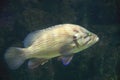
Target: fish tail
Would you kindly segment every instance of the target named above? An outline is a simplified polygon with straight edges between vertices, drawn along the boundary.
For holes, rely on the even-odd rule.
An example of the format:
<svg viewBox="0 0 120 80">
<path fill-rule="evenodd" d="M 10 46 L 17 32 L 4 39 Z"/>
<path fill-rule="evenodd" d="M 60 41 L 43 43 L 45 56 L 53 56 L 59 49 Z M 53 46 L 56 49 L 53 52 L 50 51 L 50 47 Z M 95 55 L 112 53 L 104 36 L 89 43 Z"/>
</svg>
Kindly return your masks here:
<svg viewBox="0 0 120 80">
<path fill-rule="evenodd" d="M 8 65 L 11 69 L 16 69 L 20 67 L 24 62 L 26 60 L 25 55 L 25 50 L 23 48 L 11 47 L 10 47 L 5 54 L 5 59 Z"/>
</svg>

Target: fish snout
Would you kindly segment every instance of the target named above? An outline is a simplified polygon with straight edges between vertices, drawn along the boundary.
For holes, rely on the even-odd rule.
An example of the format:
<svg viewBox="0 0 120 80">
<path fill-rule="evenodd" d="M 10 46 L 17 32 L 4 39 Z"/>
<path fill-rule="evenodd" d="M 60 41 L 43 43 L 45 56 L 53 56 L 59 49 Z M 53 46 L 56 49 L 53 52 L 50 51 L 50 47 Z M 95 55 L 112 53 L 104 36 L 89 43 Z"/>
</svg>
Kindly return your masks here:
<svg viewBox="0 0 120 80">
<path fill-rule="evenodd" d="M 93 34 L 93 38 L 95 42 L 99 41 L 99 37 L 95 34 Z"/>
</svg>

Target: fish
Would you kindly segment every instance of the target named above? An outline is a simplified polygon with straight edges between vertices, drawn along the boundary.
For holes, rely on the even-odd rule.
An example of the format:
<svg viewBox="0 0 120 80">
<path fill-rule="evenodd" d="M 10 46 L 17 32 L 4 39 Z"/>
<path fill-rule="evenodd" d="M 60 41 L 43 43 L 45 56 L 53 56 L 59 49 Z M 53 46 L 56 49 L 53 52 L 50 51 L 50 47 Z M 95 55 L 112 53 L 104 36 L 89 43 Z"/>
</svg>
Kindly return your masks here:
<svg viewBox="0 0 120 80">
<path fill-rule="evenodd" d="M 23 48 L 17 47 L 9 47 L 6 51 L 5 55 L 4 55 L 6 63 L 7 63 L 9 68 L 14 70 L 19 68 L 27 59 L 28 61 L 28 68 L 32 69 L 36 68 L 41 65 L 43 65 L 49 61 L 49 60 L 53 58 L 58 57 L 58 60 L 62 62 L 64 66 L 65 65 L 68 65 L 71 61 L 75 53 L 77 53 L 81 52 L 81 51 L 86 49 L 94 44 L 99 41 L 99 37 L 95 34 L 89 31 L 83 27 L 79 25 L 75 24 L 71 24 L 67 23 L 65 24 L 60 24 L 46 28 L 47 29 L 37 30 L 32 32 L 28 34 L 26 38 L 25 38 L 23 42 L 24 46 Z"/>
</svg>

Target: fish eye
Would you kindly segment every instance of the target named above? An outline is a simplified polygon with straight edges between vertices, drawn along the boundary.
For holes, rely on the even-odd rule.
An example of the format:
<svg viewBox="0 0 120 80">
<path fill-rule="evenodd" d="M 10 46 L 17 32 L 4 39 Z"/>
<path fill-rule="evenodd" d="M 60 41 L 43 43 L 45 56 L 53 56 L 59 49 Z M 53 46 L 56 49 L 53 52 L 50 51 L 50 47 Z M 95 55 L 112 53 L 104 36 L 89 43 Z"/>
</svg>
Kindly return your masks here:
<svg viewBox="0 0 120 80">
<path fill-rule="evenodd" d="M 92 36 L 92 34 L 91 33 L 87 33 L 88 36 Z"/>
<path fill-rule="evenodd" d="M 74 39 L 78 38 L 76 37 L 78 36 L 73 36 Z"/>
<path fill-rule="evenodd" d="M 92 34 L 88 32 L 87 31 L 86 36 L 92 36 Z"/>
<path fill-rule="evenodd" d="M 86 38 L 89 36 L 92 36 L 92 34 L 90 33 L 85 33 L 87 34 L 83 37 Z"/>
</svg>

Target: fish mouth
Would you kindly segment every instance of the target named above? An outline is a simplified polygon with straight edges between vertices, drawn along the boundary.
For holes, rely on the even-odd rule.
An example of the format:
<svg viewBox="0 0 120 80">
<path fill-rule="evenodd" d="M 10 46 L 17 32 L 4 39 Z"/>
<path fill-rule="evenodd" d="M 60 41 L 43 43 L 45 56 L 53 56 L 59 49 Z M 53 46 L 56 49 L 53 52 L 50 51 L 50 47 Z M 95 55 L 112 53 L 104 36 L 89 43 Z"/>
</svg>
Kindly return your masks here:
<svg viewBox="0 0 120 80">
<path fill-rule="evenodd" d="M 80 39 L 75 40 L 74 42 L 79 49 L 79 45 L 80 46 L 91 45 L 97 42 L 98 40 L 99 42 L 99 37 L 96 35 L 94 34 L 90 36 L 85 36 L 84 39 L 84 43 L 81 45 L 80 45 L 79 40 Z"/>
<path fill-rule="evenodd" d="M 87 39 L 86 37 L 86 42 L 82 45 L 90 44 L 92 40 L 90 40 L 92 39 L 88 37 Z"/>
<path fill-rule="evenodd" d="M 99 37 L 98 36 L 94 34 L 93 37 L 93 39 L 95 42 L 99 41 Z"/>
<path fill-rule="evenodd" d="M 99 41 L 99 37 L 97 35 L 93 34 L 92 36 L 88 36 L 85 40 L 86 40 L 84 44 L 82 45 L 87 45 L 97 43 L 95 42 Z"/>
<path fill-rule="evenodd" d="M 99 41 L 99 37 L 97 36 L 95 39 L 96 42 Z"/>
<path fill-rule="evenodd" d="M 99 41 L 99 37 L 97 35 L 93 34 L 94 35 L 90 37 L 90 39 L 85 43 L 88 44 L 93 44 Z"/>
</svg>

